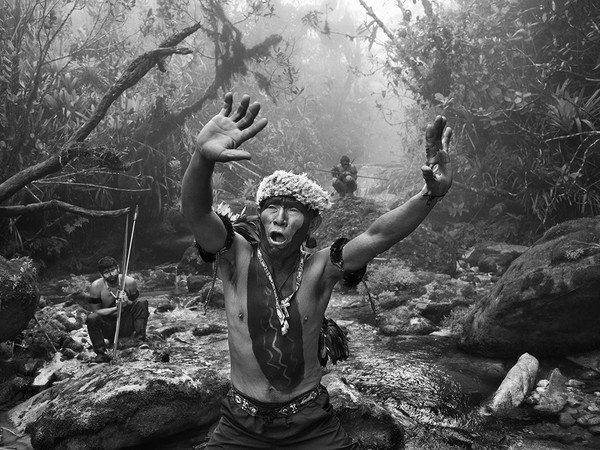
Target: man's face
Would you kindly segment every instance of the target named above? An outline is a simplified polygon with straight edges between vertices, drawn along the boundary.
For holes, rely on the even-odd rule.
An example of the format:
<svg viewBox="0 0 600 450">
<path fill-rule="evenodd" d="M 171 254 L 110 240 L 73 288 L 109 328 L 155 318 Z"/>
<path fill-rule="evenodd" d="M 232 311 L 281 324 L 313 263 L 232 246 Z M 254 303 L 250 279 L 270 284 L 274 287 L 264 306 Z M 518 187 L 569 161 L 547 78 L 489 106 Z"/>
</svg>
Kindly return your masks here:
<svg viewBox="0 0 600 450">
<path fill-rule="evenodd" d="M 113 282 L 117 280 L 118 278 L 118 268 L 117 266 L 113 266 L 113 267 L 105 269 L 101 272 L 102 277 L 107 281 L 109 282 Z"/>
<path fill-rule="evenodd" d="M 281 196 L 267 199 L 262 207 L 260 211 L 260 220 L 263 230 L 263 243 L 267 244 L 267 248 L 279 253 L 283 252 L 287 249 L 294 251 L 299 248 L 306 237 L 310 223 L 310 218 L 308 210 L 298 201 L 290 197 Z"/>
</svg>

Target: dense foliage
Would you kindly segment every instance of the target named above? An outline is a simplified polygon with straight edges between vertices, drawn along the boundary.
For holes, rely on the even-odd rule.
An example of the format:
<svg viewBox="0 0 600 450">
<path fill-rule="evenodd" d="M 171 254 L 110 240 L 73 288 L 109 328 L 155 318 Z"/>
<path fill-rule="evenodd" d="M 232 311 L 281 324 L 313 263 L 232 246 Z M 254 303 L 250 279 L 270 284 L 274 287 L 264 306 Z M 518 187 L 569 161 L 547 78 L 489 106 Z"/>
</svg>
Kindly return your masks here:
<svg viewBox="0 0 600 450">
<path fill-rule="evenodd" d="M 359 64 L 363 48 L 341 37 L 316 33 L 302 20 L 309 8 L 275 0 L 257 2 L 249 0 L 155 1 L 92 2 L 85 0 L 22 1 L 2 0 L 0 19 L 0 222 L 0 251 L 5 255 L 35 255 L 47 260 L 68 257 L 74 250 L 91 258 L 99 252 L 119 253 L 113 247 L 120 246 L 125 208 L 140 205 L 140 238 L 151 240 L 166 233 L 178 208 L 180 181 L 192 151 L 195 132 L 220 109 L 222 92 L 233 90 L 238 100 L 242 92 L 263 103 L 263 111 L 270 121 L 269 131 L 245 146 L 254 156 L 252 162 L 224 165 L 214 177 L 217 198 L 251 198 L 260 178 L 275 168 L 312 172 L 336 162 L 341 152 L 359 156 L 368 137 L 359 126 L 365 122 L 364 95 L 346 64 Z M 355 25 L 347 16 L 331 17 L 332 24 L 350 31 Z"/>
<path fill-rule="evenodd" d="M 359 165 L 375 161 L 388 168 L 389 173 L 372 174 L 390 180 L 383 190 L 403 199 L 422 184 L 419 174 L 422 127 L 435 113 L 444 112 L 455 130 L 456 187 L 436 211 L 470 220 L 490 211 L 496 220 L 534 221 L 537 233 L 562 220 L 600 213 L 599 152 L 600 91 L 598 87 L 599 6 L 591 0 L 556 0 L 549 2 L 498 0 L 397 2 L 399 15 L 378 17 L 366 0 L 359 0 L 362 16 L 343 3 L 234 0 L 169 1 L 0 0 L 0 251 L 6 256 L 30 255 L 63 259 L 75 251 L 89 256 L 116 249 L 98 246 L 112 236 L 112 247 L 120 246 L 124 211 L 139 204 L 144 226 L 139 232 L 149 241 L 165 234 L 177 219 L 180 181 L 192 151 L 194 134 L 218 110 L 223 92 L 247 93 L 264 105 L 261 113 L 269 119 L 268 131 L 244 145 L 253 155 L 253 161 L 220 166 L 214 178 L 216 200 L 251 199 L 260 178 L 276 168 L 306 172 L 328 186 L 327 170 L 345 153 Z"/>
<path fill-rule="evenodd" d="M 402 7 L 403 22 L 389 25 L 372 11 L 364 28 L 374 37 L 373 31 L 382 30 L 387 33 L 385 69 L 392 91 L 402 84 L 410 87 L 423 105 L 432 105 L 444 113 L 454 128 L 459 147 L 455 160 L 458 186 L 473 212 L 502 203 L 506 212 L 536 219 L 540 230 L 569 218 L 600 214 L 600 147 L 600 89 L 598 84 L 600 41 L 600 4 L 591 0 L 555 0 L 547 2 L 507 0 L 457 0 L 443 5 L 423 0 L 421 12 L 417 15 Z M 457 194 L 449 200 L 457 202 Z M 361 0 L 367 11 L 369 6 Z"/>
</svg>

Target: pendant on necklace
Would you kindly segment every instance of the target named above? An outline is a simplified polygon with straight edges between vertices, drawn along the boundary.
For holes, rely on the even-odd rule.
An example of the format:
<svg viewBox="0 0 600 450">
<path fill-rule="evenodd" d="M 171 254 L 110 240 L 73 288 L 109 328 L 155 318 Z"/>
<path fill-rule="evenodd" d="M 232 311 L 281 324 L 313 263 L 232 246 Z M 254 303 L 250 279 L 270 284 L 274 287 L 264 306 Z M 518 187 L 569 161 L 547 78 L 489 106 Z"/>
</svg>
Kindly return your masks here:
<svg viewBox="0 0 600 450">
<path fill-rule="evenodd" d="M 260 249 L 257 249 L 257 253 L 259 261 L 264 272 L 271 285 L 272 290 L 275 298 L 275 304 L 278 318 L 280 323 L 282 335 L 288 334 L 289 326 L 288 318 L 289 316 L 288 308 L 290 307 L 291 301 L 298 289 L 302 280 L 304 263 L 304 258 L 301 256 L 299 264 L 294 288 L 291 294 L 283 299 L 280 300 L 273 277 L 261 253 Z"/>
<path fill-rule="evenodd" d="M 287 333 L 289 329 L 289 324 L 287 320 L 288 315 L 287 314 L 287 309 L 284 313 L 281 308 L 277 308 L 277 312 L 278 318 L 280 322 L 282 334 L 283 335 L 287 334 Z"/>
<path fill-rule="evenodd" d="M 104 282 L 104 283 L 107 289 L 111 295 L 112 295 L 114 299 L 117 299 L 118 295 L 112 292 L 112 290 L 108 285 L 108 284 L 105 279 Z M 119 291 L 119 289 L 117 285 L 117 294 Z"/>
</svg>

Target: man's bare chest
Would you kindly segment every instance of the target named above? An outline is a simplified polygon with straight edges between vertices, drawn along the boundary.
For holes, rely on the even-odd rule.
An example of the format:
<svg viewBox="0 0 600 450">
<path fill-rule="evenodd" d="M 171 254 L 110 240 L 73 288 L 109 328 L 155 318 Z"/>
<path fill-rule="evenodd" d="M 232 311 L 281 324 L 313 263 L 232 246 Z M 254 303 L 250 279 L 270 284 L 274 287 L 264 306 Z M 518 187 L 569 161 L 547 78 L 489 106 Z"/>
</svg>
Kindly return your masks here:
<svg viewBox="0 0 600 450">
<path fill-rule="evenodd" d="M 103 308 L 107 308 L 112 307 L 116 305 L 116 300 L 118 292 L 118 287 L 111 288 L 108 286 L 102 286 L 100 293 L 101 304 Z"/>
</svg>

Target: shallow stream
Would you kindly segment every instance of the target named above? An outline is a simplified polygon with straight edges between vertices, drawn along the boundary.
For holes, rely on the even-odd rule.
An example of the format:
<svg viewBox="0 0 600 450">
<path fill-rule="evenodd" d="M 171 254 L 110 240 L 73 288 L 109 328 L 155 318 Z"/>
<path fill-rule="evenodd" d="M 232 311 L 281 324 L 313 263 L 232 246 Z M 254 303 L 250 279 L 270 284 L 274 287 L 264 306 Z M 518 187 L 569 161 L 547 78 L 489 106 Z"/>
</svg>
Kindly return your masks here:
<svg viewBox="0 0 600 450">
<path fill-rule="evenodd" d="M 456 337 L 444 335 L 410 336 L 383 336 L 377 330 L 370 306 L 358 296 L 334 294 L 327 315 L 349 331 L 350 358 L 333 366 L 328 366 L 327 370 L 334 371 L 364 394 L 372 397 L 397 415 L 407 429 L 406 450 L 463 448 L 492 449 L 524 448 L 547 449 L 580 448 L 550 442 L 546 445 L 515 447 L 505 445 L 506 437 L 529 433 L 522 430 L 541 419 L 499 420 L 483 413 L 485 401 L 499 386 L 507 372 L 516 361 L 484 358 L 463 353 L 456 347 Z M 170 362 L 192 362 L 200 356 L 210 365 L 227 359 L 226 334 L 218 333 L 207 337 L 211 340 L 209 354 L 197 354 L 198 349 L 186 342 L 185 336 L 179 338 L 181 348 L 177 350 L 179 356 Z M 168 450 L 192 449 L 205 440 L 207 430 L 196 430 L 166 439 L 151 446 L 145 445 L 143 449 Z M 566 360 L 540 361 L 540 374 L 542 378 L 557 366 L 566 377 L 578 378 L 585 369 Z M 27 436 L 16 439 L 9 431 L 3 431 L 5 449 L 32 450 Z M 213 307 L 204 318 L 207 323 L 225 325 L 224 312 Z M 180 295 L 179 292 L 143 293 L 152 300 Z M 0 426 L 7 426 L 4 413 L 0 412 Z"/>
</svg>

